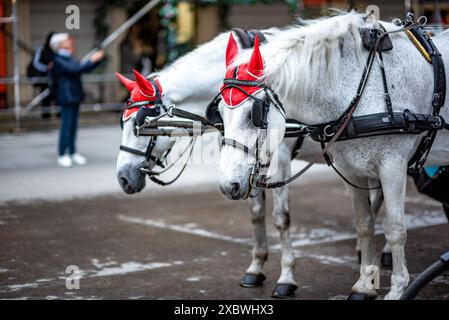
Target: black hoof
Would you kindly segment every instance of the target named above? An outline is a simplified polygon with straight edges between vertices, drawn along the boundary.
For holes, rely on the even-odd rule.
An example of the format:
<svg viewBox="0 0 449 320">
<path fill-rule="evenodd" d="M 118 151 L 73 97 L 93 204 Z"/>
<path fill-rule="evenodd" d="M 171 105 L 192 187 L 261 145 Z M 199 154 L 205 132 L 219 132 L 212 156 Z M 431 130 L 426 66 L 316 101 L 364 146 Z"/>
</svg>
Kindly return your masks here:
<svg viewBox="0 0 449 320">
<path fill-rule="evenodd" d="M 392 258 L 392 254 L 388 252 L 382 252 L 381 259 L 381 263 L 382 267 L 387 268 L 392 268 L 393 263 Z"/>
<path fill-rule="evenodd" d="M 375 300 L 377 296 L 376 295 L 372 295 L 364 293 L 354 292 L 350 292 L 352 293 L 348 296 L 348 300 Z"/>
<path fill-rule="evenodd" d="M 267 278 L 263 275 L 265 274 L 252 274 L 246 273 L 242 279 L 241 278 L 240 285 L 243 287 L 249 288 L 254 287 L 258 287 L 263 285 L 263 281 Z"/>
<path fill-rule="evenodd" d="M 295 295 L 295 292 L 298 287 L 296 285 L 292 284 L 277 284 L 272 294 L 272 297 L 275 298 L 280 298 L 280 299 L 292 297 Z"/>
<path fill-rule="evenodd" d="M 361 264 L 361 251 L 357 251 L 358 259 L 358 263 Z"/>
</svg>

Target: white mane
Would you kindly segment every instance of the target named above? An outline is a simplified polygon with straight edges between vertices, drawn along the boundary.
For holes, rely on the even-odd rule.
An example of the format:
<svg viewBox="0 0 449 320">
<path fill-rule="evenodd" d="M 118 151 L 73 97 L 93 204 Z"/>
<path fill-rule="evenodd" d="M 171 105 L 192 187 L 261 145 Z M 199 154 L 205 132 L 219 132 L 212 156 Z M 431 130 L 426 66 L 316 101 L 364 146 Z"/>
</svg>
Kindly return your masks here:
<svg viewBox="0 0 449 320">
<path fill-rule="evenodd" d="M 346 34 L 351 34 L 355 42 L 355 53 L 357 57 L 362 58 L 362 43 L 360 33 L 360 28 L 367 25 L 366 19 L 367 15 L 351 12 L 336 16 L 310 20 L 306 26 L 293 26 L 279 34 L 275 40 L 261 47 L 261 51 L 265 64 L 264 75 L 269 82 L 273 90 L 279 93 L 283 99 L 293 93 L 309 99 L 318 81 L 326 81 L 326 85 L 332 88 L 337 80 L 337 73 L 342 57 L 340 49 L 340 41 Z M 236 60 L 235 65 L 248 61 L 251 53 L 245 52 Z"/>
<path fill-rule="evenodd" d="M 159 71 L 152 74 L 159 75 L 166 72 L 175 71 L 179 72 L 179 69 L 187 68 L 185 67 L 190 65 L 193 69 L 197 64 L 198 58 L 214 56 L 219 52 L 223 51 L 219 49 L 226 43 L 229 36 L 229 32 L 224 32 L 213 39 L 201 45 L 177 59 L 173 62 Z M 224 62 L 224 51 L 223 54 L 222 52 Z M 192 67 L 192 62 L 195 62 L 193 66 Z"/>
</svg>

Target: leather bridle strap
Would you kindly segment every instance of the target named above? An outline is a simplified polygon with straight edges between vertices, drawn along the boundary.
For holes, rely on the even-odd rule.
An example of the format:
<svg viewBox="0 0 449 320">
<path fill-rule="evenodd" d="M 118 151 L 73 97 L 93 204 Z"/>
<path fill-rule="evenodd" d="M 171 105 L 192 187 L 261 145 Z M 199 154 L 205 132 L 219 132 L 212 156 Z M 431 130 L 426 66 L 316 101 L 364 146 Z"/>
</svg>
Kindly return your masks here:
<svg viewBox="0 0 449 320">
<path fill-rule="evenodd" d="M 225 138 L 222 139 L 222 144 L 223 146 L 226 145 L 230 146 L 234 148 L 242 150 L 244 153 L 251 154 L 253 153 L 253 150 L 249 148 L 245 145 L 233 139 Z"/>
<path fill-rule="evenodd" d="M 142 168 L 141 171 L 142 172 L 147 174 L 150 180 L 159 185 L 164 186 L 170 185 L 178 180 L 184 171 L 187 166 L 188 162 L 192 155 L 194 148 L 195 143 L 197 138 L 193 138 L 190 143 L 188 147 L 190 147 L 190 151 L 188 157 L 183 165 L 181 169 L 175 177 L 171 180 L 167 181 L 163 181 L 160 179 L 156 177 L 165 172 L 171 167 L 184 155 L 187 150 L 187 147 L 184 151 L 180 157 L 173 163 L 167 167 L 167 170 L 164 170 L 160 172 L 156 172 Z"/>
<path fill-rule="evenodd" d="M 208 119 L 204 117 L 176 107 L 173 106 L 169 108 L 168 112 L 169 116 L 178 116 L 183 118 L 201 122 L 204 125 L 208 125 L 213 126 L 213 125 Z"/>
<path fill-rule="evenodd" d="M 132 148 L 122 145 L 120 145 L 119 149 L 126 152 L 137 155 L 142 156 L 146 156 L 146 152 L 136 149 Z"/>
<path fill-rule="evenodd" d="M 159 159 L 151 155 L 152 149 L 153 149 L 156 142 L 156 139 L 152 138 L 145 152 L 138 149 L 131 148 L 123 145 L 120 145 L 119 149 L 126 152 L 136 155 L 145 157 L 147 161 L 151 160 L 152 161 L 157 165 L 163 168 L 165 167 L 162 161 L 162 160 Z"/>
</svg>

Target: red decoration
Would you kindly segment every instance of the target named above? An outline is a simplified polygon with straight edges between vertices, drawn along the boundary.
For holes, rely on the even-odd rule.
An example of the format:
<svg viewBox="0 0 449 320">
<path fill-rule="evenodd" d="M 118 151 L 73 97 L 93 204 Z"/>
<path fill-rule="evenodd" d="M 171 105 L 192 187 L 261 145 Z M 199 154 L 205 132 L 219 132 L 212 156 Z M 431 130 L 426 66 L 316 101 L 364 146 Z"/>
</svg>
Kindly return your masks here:
<svg viewBox="0 0 449 320">
<path fill-rule="evenodd" d="M 130 99 L 132 102 L 155 101 L 157 100 L 156 90 L 152 84 L 141 74 L 137 71 L 133 70 L 134 76 L 135 74 L 136 81 L 132 81 L 119 73 L 115 73 L 116 76 L 130 93 Z M 134 108 L 126 109 L 125 110 L 122 117 L 123 121 L 127 121 L 133 114 L 139 110 L 139 106 Z M 163 91 L 162 87 L 158 79 L 156 77 L 155 82 L 161 95 Z M 156 105 L 148 105 L 144 108 L 152 108 Z"/>
<path fill-rule="evenodd" d="M 234 68 L 230 68 L 238 53 L 238 47 L 231 32 L 226 52 L 226 65 L 228 69 L 224 78 L 234 78 L 240 80 L 255 81 L 259 81 L 263 74 L 264 65 L 260 50 L 260 42 L 258 37 L 256 36 L 252 55 L 249 63 L 238 65 L 236 73 Z M 222 96 L 225 103 L 228 107 L 236 107 L 240 105 L 249 98 L 249 96 L 237 88 L 227 88 L 222 91 Z M 256 87 L 241 86 L 242 89 L 253 95 L 262 90 L 262 88 Z M 221 89 L 225 88 L 224 84 Z"/>
</svg>

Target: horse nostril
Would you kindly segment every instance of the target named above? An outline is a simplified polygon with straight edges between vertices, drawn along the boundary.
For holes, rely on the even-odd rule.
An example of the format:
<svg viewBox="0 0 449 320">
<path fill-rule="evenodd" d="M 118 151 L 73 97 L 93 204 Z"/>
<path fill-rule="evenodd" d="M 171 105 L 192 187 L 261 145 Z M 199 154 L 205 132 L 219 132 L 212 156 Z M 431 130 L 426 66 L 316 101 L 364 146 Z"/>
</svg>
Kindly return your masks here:
<svg viewBox="0 0 449 320">
<path fill-rule="evenodd" d="M 125 188 L 129 185 L 128 179 L 125 177 L 120 177 L 120 181 L 124 189 Z"/>
<path fill-rule="evenodd" d="M 236 182 L 232 183 L 231 184 L 231 195 L 234 196 L 238 196 L 238 195 L 240 191 L 240 183 Z"/>
<path fill-rule="evenodd" d="M 119 179 L 120 179 L 120 183 L 122 187 L 122 188 L 126 193 L 131 194 L 135 192 L 134 188 L 127 177 L 123 176 L 120 176 Z"/>
</svg>

